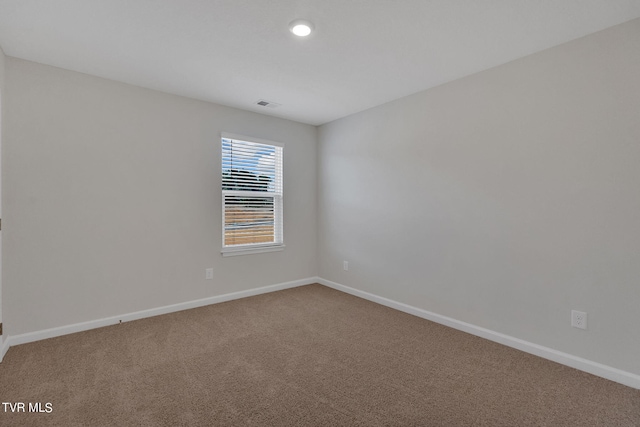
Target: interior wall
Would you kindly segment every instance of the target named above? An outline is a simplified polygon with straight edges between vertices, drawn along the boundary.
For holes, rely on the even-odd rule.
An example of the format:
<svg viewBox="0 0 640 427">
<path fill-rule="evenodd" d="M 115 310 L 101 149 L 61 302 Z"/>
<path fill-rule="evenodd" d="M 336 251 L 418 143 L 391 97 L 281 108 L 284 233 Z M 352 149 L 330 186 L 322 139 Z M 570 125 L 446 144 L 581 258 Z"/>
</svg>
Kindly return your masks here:
<svg viewBox="0 0 640 427">
<path fill-rule="evenodd" d="M 5 328 L 8 336 L 25 333 L 316 276 L 317 272 L 316 215 L 316 127 L 158 92 L 22 60 L 8 57 L 5 126 L 2 179 L 6 223 L 3 279 Z M 286 247 L 284 251 L 222 258 L 221 252 L 220 132 L 224 132 L 284 142 L 284 234 Z M 214 280 L 205 280 L 205 268 L 214 267 Z"/>
<path fill-rule="evenodd" d="M 2 195 L 1 191 L 2 171 L 2 145 L 3 123 L 3 107 L 5 88 L 4 84 L 5 78 L 5 56 L 2 47 L 0 47 L 0 220 L 2 217 Z M 2 304 L 2 296 L 3 292 L 2 283 L 2 233 L 0 229 L 0 323 L 3 323 Z M 3 330 L 3 334 L 0 337 L 0 350 L 2 347 L 5 334 Z"/>
<path fill-rule="evenodd" d="M 524 58 L 321 126 L 319 130 L 319 272 L 325 279 L 640 375 L 640 283 L 640 56 L 640 20 L 635 20 Z M 588 312 L 588 330 L 570 327 L 571 309 Z M 343 271 L 343 260 L 349 261 L 349 271 Z"/>
</svg>

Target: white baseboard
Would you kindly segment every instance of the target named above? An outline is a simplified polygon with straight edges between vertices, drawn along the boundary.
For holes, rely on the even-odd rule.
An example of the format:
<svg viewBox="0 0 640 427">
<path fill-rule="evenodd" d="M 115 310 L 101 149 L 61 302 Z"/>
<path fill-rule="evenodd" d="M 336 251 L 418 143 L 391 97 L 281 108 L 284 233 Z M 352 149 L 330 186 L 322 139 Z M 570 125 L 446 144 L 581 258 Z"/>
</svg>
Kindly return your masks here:
<svg viewBox="0 0 640 427">
<path fill-rule="evenodd" d="M 23 344 L 69 334 L 140 319 L 204 306 L 286 289 L 317 283 L 320 278 L 314 277 L 292 281 L 216 296 L 136 312 L 69 325 L 28 333 L 4 337 L 4 342 L 0 344 L 0 363 L 11 346 Z"/>
<path fill-rule="evenodd" d="M 317 282 L 325 286 L 404 312 L 456 329 L 547 359 L 588 373 L 623 384 L 636 389 L 640 389 L 640 375 L 638 375 L 569 354 L 474 325 L 418 308 L 324 279 L 318 277 Z"/>
<path fill-rule="evenodd" d="M 6 336 L 4 339 L 0 339 L 0 363 L 8 350 L 9 348 L 9 342 Z"/>
</svg>

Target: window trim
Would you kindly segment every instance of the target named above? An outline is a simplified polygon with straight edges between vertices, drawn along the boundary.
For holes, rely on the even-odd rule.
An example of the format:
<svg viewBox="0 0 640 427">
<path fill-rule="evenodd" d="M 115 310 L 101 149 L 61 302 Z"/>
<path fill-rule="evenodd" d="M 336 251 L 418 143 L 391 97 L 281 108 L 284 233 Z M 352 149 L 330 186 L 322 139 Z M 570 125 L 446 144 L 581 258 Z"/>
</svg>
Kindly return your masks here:
<svg viewBox="0 0 640 427">
<path fill-rule="evenodd" d="M 270 252 L 281 251 L 285 249 L 286 245 L 284 244 L 270 244 L 268 245 L 260 246 L 256 245 L 251 247 L 245 246 L 246 247 L 224 248 L 220 251 L 224 257 L 232 256 L 253 254 Z"/>
<path fill-rule="evenodd" d="M 220 185 L 221 204 L 221 210 L 222 216 L 221 220 L 222 232 L 222 244 L 221 253 L 223 257 L 280 251 L 284 250 L 286 246 L 284 242 L 284 230 L 281 230 L 282 236 L 282 243 L 262 243 L 246 245 L 231 246 L 225 247 L 225 217 L 224 213 L 225 201 L 225 195 L 222 189 L 222 185 Z M 219 141 L 222 147 L 222 139 L 238 140 L 281 147 L 283 150 L 282 162 L 284 163 L 284 149 L 285 145 L 283 143 L 255 137 L 225 132 L 221 132 Z M 281 176 L 283 189 L 280 197 L 282 200 L 282 210 L 284 210 L 284 168 Z M 220 168 L 219 176 L 222 177 L 222 157 L 219 162 Z M 282 226 L 284 229 L 284 212 L 281 212 L 282 220 Z"/>
</svg>

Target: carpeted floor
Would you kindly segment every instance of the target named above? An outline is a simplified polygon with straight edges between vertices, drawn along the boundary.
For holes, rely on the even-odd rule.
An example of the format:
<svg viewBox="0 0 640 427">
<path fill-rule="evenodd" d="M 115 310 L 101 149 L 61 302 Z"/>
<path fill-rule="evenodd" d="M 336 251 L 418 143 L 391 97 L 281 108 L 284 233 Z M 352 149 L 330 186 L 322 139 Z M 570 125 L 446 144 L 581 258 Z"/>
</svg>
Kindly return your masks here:
<svg viewBox="0 0 640 427">
<path fill-rule="evenodd" d="M 640 426 L 640 391 L 318 285 L 311 285 L 12 347 L 0 365 L 0 399 L 4 402 L 51 402 L 52 413 L 6 413 L 0 405 L 0 426 L 10 426 L 338 426 Z"/>
</svg>

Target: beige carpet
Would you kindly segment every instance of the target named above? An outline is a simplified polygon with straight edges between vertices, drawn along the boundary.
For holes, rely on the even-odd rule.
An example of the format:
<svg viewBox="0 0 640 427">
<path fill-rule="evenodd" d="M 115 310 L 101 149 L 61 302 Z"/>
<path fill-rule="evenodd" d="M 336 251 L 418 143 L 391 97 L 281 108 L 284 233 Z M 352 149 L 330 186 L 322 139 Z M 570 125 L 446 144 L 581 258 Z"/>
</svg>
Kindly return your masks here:
<svg viewBox="0 0 640 427">
<path fill-rule="evenodd" d="M 0 426 L 178 426 L 621 426 L 640 426 L 640 390 L 636 390 L 318 285 L 312 285 L 12 347 L 0 365 L 0 399 L 4 402 L 51 402 L 52 413 L 6 413 L 0 406 Z"/>
</svg>

